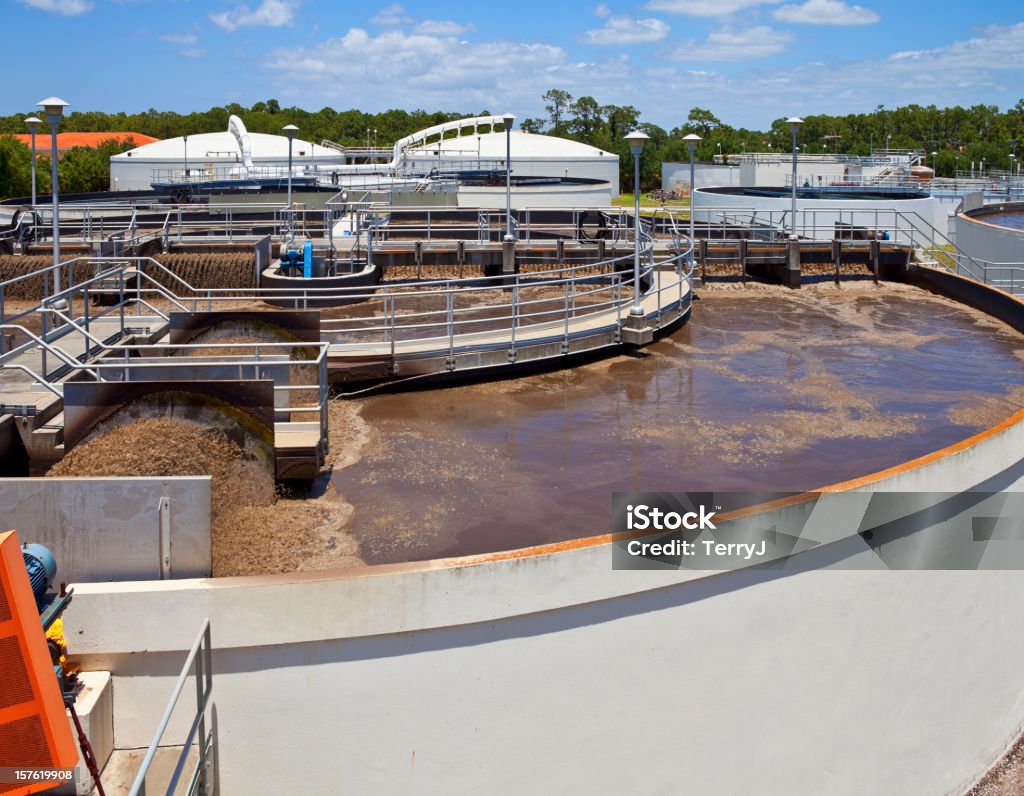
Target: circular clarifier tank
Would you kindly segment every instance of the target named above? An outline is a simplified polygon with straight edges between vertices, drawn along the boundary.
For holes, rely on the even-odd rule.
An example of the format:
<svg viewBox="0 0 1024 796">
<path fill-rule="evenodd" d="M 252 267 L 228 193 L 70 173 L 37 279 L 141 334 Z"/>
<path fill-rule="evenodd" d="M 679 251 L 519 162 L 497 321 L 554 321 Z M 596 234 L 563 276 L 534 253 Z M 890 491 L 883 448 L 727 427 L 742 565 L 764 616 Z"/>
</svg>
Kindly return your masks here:
<svg viewBox="0 0 1024 796">
<path fill-rule="evenodd" d="M 1021 270 L 1016 275 L 1016 283 L 1024 283 L 1024 202 L 1009 202 L 988 205 L 959 214 L 957 218 L 956 234 L 958 247 L 971 258 L 982 263 L 1021 264 Z"/>
<path fill-rule="evenodd" d="M 858 238 L 857 232 L 872 232 L 883 238 L 899 243 L 909 243 L 909 219 L 918 218 L 933 225 L 943 213 L 937 213 L 938 203 L 929 194 L 912 187 L 837 185 L 812 185 L 808 179 L 805 184 L 798 184 L 796 192 L 796 232 L 800 237 L 829 240 L 836 236 Z M 694 219 L 699 223 L 749 224 L 764 230 L 787 231 L 792 229 L 793 192 L 790 186 L 727 186 L 699 188 L 693 192 Z"/>
<path fill-rule="evenodd" d="M 1024 403 L 1020 386 L 1024 336 L 979 311 L 913 287 L 889 283 L 879 288 L 822 285 L 797 292 L 781 288 L 703 290 L 690 323 L 636 356 L 620 356 L 568 370 L 436 391 L 382 395 L 350 402 L 368 431 L 352 465 L 335 469 L 334 484 L 355 509 L 350 523 L 366 562 L 375 564 L 492 552 L 608 533 L 612 492 L 638 490 L 802 491 L 862 476 L 951 445 L 1010 415 Z"/>
</svg>

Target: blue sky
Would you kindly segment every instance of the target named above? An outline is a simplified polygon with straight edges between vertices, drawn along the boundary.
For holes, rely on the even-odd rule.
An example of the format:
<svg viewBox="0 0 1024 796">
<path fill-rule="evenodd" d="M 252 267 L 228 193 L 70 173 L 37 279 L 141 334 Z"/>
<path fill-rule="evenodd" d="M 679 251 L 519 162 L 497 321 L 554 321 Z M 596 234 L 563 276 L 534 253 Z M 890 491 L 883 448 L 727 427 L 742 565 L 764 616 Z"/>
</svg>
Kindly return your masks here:
<svg viewBox="0 0 1024 796">
<path fill-rule="evenodd" d="M 602 104 L 634 104 L 644 120 L 670 128 L 681 123 L 692 106 L 706 107 L 734 126 L 766 128 L 774 118 L 796 114 L 860 112 L 911 103 L 1012 106 L 1024 95 L 1024 4 L 1007 0 L 981 2 L 845 0 L 656 0 L 596 2 L 520 0 L 514 3 L 462 2 L 349 3 L 297 0 L 0 0 L 8 33 L 6 62 L 17 65 L 0 87 L 0 113 L 28 112 L 39 99 L 55 94 L 72 103 L 72 110 L 139 111 L 152 107 L 183 112 L 234 102 L 247 106 L 274 96 L 285 106 L 381 111 L 386 109 L 513 112 L 519 116 L 544 116 L 542 94 L 551 87 L 594 97 Z"/>
</svg>

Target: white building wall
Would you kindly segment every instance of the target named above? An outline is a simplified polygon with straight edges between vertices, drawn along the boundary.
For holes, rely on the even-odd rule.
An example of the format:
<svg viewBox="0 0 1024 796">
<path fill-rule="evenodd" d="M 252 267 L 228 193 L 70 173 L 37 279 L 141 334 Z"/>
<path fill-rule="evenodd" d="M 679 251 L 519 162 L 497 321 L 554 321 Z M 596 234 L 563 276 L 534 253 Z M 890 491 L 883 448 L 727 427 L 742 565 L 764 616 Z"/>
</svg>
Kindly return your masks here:
<svg viewBox="0 0 1024 796">
<path fill-rule="evenodd" d="M 179 180 L 184 175 L 185 161 L 179 158 L 130 158 L 112 157 L 110 161 L 110 190 L 129 191 L 151 190 L 151 185 L 154 180 L 154 173 L 161 172 L 165 181 L 169 173 L 176 172 Z M 241 166 L 241 158 L 195 158 L 190 155 L 187 166 L 190 178 L 194 180 L 205 174 L 210 179 L 221 178 L 223 170 Z M 329 171 L 334 166 L 344 163 L 344 156 L 338 153 L 336 157 L 314 158 L 293 156 L 293 168 L 298 174 L 300 169 L 319 169 Z M 288 159 L 284 158 L 254 158 L 254 167 L 258 168 L 282 169 L 281 174 L 286 174 Z"/>
<path fill-rule="evenodd" d="M 736 166 L 709 164 L 694 165 L 694 179 L 697 187 L 736 186 L 740 185 L 740 167 Z M 689 163 L 663 162 L 662 167 L 662 189 L 668 191 L 681 191 L 688 195 L 690 184 L 690 170 Z"/>
</svg>

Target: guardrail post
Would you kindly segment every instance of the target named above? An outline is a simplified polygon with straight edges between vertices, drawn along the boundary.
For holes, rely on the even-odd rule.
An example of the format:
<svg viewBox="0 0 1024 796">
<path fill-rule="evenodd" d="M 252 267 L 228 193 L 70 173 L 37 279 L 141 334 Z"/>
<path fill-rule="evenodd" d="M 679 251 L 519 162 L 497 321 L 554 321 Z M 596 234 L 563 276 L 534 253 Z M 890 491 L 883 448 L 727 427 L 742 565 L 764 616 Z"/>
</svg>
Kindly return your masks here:
<svg viewBox="0 0 1024 796">
<path fill-rule="evenodd" d="M 516 335 L 518 322 L 519 306 L 519 278 L 517 274 L 513 288 L 512 315 L 511 322 L 511 347 L 508 353 L 508 360 L 510 364 L 516 362 Z"/>
<path fill-rule="evenodd" d="M 207 740 L 204 701 L 207 682 L 211 674 L 209 670 L 210 640 L 210 632 L 208 624 L 204 636 L 203 648 L 195 659 L 196 689 L 196 700 L 198 716 L 199 787 L 202 794 L 206 796 L 210 793 L 208 777 Z"/>
<path fill-rule="evenodd" d="M 449 344 L 448 370 L 452 372 L 455 368 L 454 349 L 454 317 L 453 294 L 450 283 L 446 284 L 446 298 L 447 320 Z"/>
<path fill-rule="evenodd" d="M 42 363 L 41 374 L 43 379 L 48 381 L 47 364 L 47 359 L 48 315 L 47 308 L 44 302 L 43 308 L 44 310 L 41 314 L 41 338 L 43 342 L 41 349 L 41 365 Z"/>
<path fill-rule="evenodd" d="M 562 346 L 562 354 L 568 354 L 569 350 L 569 282 L 565 281 L 564 302 L 564 338 Z"/>
</svg>

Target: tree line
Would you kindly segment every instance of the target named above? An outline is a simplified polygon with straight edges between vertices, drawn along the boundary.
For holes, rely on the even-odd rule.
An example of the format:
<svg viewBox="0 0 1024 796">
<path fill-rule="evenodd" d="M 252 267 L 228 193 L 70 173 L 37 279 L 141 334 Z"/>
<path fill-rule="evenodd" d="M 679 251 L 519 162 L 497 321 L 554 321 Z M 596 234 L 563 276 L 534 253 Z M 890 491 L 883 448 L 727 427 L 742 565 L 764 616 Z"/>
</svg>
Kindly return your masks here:
<svg viewBox="0 0 1024 796">
<path fill-rule="evenodd" d="M 986 170 L 1011 168 L 1016 159 L 1018 143 L 1024 151 L 1024 101 L 1004 111 L 993 105 L 941 108 L 913 104 L 892 109 L 880 105 L 872 112 L 841 116 L 807 115 L 797 140 L 802 152 L 865 155 L 877 149 L 917 149 L 926 152 L 926 165 L 935 164 L 939 176 L 950 176 L 984 160 Z M 563 89 L 551 89 L 542 96 L 546 117 L 521 119 L 519 127 L 526 132 L 559 136 L 600 148 L 619 155 L 621 189 L 629 191 L 633 183 L 633 160 L 624 136 L 635 128 L 650 136 L 641 159 L 641 185 L 645 191 L 659 186 L 661 162 L 689 160 L 682 137 L 693 132 L 703 137 L 695 156 L 702 161 L 749 151 L 791 151 L 791 131 L 783 118 L 776 119 L 766 131 L 729 126 L 708 109 L 694 106 L 676 128 L 667 129 L 641 119 L 641 112 L 632 105 L 601 104 L 591 96 L 574 97 Z M 245 108 L 237 103 L 186 114 L 150 109 L 141 113 L 72 112 L 61 122 L 62 132 L 133 132 L 163 138 L 226 130 L 229 115 L 239 115 L 250 131 L 277 134 L 286 124 L 296 124 L 301 138 L 317 142 L 326 139 L 346 146 L 387 145 L 420 129 L 465 117 L 463 113 L 392 110 L 371 114 L 355 110 L 283 108 L 275 98 Z M 109 181 L 109 156 L 132 146 L 111 141 L 96 149 L 78 148 L 67 151 L 58 164 L 62 192 L 105 190 Z M 29 194 L 29 149 L 5 135 L 25 132 L 24 113 L 0 117 L 0 197 L 23 196 Z M 37 171 L 40 194 L 49 191 L 49 159 L 44 155 L 39 158 Z M 49 139 L 42 126 L 40 149 L 47 149 Z"/>
</svg>

